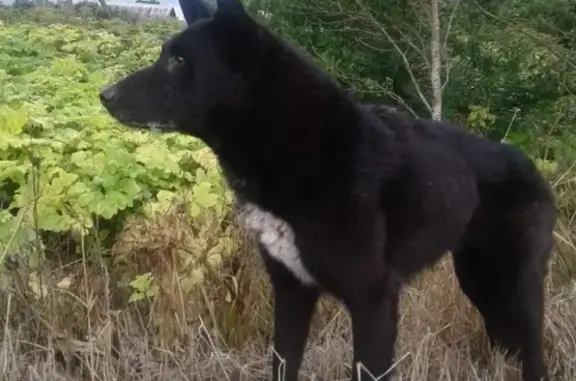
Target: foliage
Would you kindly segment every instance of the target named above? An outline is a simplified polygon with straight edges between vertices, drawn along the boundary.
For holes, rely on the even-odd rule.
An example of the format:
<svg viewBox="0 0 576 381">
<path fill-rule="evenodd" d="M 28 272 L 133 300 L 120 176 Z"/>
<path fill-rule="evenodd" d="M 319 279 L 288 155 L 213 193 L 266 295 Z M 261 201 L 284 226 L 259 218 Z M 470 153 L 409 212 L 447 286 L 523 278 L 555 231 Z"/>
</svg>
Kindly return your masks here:
<svg viewBox="0 0 576 381">
<path fill-rule="evenodd" d="M 134 280 L 130 282 L 130 286 L 134 289 L 134 293 L 130 296 L 129 302 L 133 302 L 147 298 L 150 298 L 157 295 L 158 291 L 158 286 L 154 284 L 154 278 L 152 273 L 148 272 L 147 273 L 136 276 Z"/>
<path fill-rule="evenodd" d="M 167 34 L 176 30 L 172 24 L 154 23 L 155 28 L 110 21 L 92 21 L 84 25 L 8 22 L 0 25 L 0 170 L 0 253 L 16 255 L 29 252 L 29 244 L 38 238 L 33 232 L 66 233 L 78 238 L 94 235 L 100 240 L 121 228 L 127 215 L 150 215 L 162 210 L 185 190 L 190 189 L 191 195 L 186 199 L 190 216 L 199 221 L 210 217 L 222 222 L 231 196 L 222 183 L 217 163 L 202 143 L 192 138 L 175 134 L 157 135 L 128 129 L 116 123 L 100 106 L 97 96 L 101 87 L 155 58 L 161 42 Z"/>
<path fill-rule="evenodd" d="M 504 139 L 521 146 L 535 156 L 545 155 L 553 159 L 562 158 L 569 162 L 576 160 L 575 129 L 576 53 L 574 46 L 576 27 L 576 10 L 572 0 L 541 1 L 507 1 L 478 0 L 474 1 L 440 1 L 444 64 L 444 118 L 464 124 L 496 140 Z M 426 117 L 430 115 L 421 98 L 430 99 L 430 23 L 428 19 L 428 2 L 419 0 L 402 1 L 398 0 L 252 0 L 250 6 L 259 11 L 268 24 L 284 35 L 288 35 L 313 56 L 345 85 L 353 87 L 362 100 L 390 103 Z M 492 116 L 478 125 L 479 110 Z"/>
</svg>

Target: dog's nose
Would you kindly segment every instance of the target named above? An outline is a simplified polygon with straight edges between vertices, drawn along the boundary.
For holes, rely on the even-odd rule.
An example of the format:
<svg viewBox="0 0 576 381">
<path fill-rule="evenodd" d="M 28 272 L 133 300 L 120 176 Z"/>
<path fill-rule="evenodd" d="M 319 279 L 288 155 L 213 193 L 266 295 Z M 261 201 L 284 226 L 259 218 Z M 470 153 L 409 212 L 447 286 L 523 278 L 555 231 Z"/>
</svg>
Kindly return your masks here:
<svg viewBox="0 0 576 381">
<path fill-rule="evenodd" d="M 111 103 L 109 102 L 113 101 L 117 94 L 116 87 L 112 86 L 105 89 L 100 92 L 100 101 L 104 104 Z"/>
</svg>

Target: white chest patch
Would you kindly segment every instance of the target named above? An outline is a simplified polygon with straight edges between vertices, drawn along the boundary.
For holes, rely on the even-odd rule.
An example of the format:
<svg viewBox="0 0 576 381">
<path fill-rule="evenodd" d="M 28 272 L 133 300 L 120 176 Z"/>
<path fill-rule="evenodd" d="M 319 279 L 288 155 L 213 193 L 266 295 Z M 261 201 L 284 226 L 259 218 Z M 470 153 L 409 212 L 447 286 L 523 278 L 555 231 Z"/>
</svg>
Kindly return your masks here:
<svg viewBox="0 0 576 381">
<path fill-rule="evenodd" d="M 280 262 L 298 279 L 305 285 L 312 286 L 316 284 L 316 280 L 311 275 L 305 267 L 301 259 L 300 253 L 295 244 L 295 237 L 294 232 L 289 224 L 285 221 L 251 203 L 246 203 L 241 208 L 238 215 L 242 224 L 249 230 L 257 234 L 260 242 L 267 250 L 271 257 Z"/>
</svg>

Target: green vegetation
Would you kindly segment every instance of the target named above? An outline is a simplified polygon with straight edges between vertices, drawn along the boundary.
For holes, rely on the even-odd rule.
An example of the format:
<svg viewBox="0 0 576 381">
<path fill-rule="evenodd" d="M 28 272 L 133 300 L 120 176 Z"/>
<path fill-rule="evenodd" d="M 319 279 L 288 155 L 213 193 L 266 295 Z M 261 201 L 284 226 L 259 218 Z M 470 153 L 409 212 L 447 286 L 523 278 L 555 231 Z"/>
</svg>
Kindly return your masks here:
<svg viewBox="0 0 576 381">
<path fill-rule="evenodd" d="M 0 107 L 0 174 L 2 203 L 0 237 L 2 253 L 19 255 L 22 260 L 30 260 L 47 251 L 34 252 L 35 233 L 66 233 L 81 239 L 93 233 L 101 242 L 130 215 L 149 215 L 166 209 L 181 191 L 189 190 L 185 199 L 188 213 L 199 222 L 225 218 L 230 197 L 220 180 L 217 164 L 206 156 L 205 149 L 198 141 L 178 135 L 156 136 L 126 129 L 115 124 L 101 109 L 97 96 L 100 87 L 131 69 L 139 62 L 148 62 L 156 56 L 160 40 L 158 36 L 141 30 L 126 30 L 120 35 L 99 27 L 89 28 L 56 24 L 43 27 L 29 24 L 1 25 L 2 61 Z"/>
<path fill-rule="evenodd" d="M 444 117 L 464 124 L 495 139 L 505 138 L 528 149 L 533 156 L 575 160 L 576 146 L 570 137 L 575 133 L 574 93 L 576 89 L 576 45 L 576 12 L 572 1 L 509 1 L 476 0 L 472 1 L 441 1 L 440 16 Z M 393 104 L 423 116 L 430 116 L 429 110 L 424 102 L 431 103 L 430 65 L 430 1 L 368 0 L 273 0 L 255 0 L 250 3 L 252 7 L 270 12 L 269 23 L 317 57 L 322 64 L 365 99 Z"/>
<path fill-rule="evenodd" d="M 0 288 L 0 322 L 4 332 L 0 347 L 0 367 L 8 379 L 61 380 L 67 377 L 105 380 L 152 379 L 226 379 L 224 371 L 237 375 L 241 367 L 254 380 L 268 370 L 267 348 L 271 323 L 268 282 L 250 242 L 235 226 L 230 206 L 232 200 L 213 155 L 199 140 L 174 134 L 158 135 L 130 130 L 114 122 L 102 109 L 97 98 L 100 87 L 155 59 L 162 40 L 183 26 L 174 20 L 138 24 L 117 18 L 103 18 L 98 9 L 80 6 L 74 15 L 54 9 L 0 9 Z M 575 380 L 576 318 L 574 219 L 576 212 L 575 161 L 576 11 L 568 0 L 498 2 L 481 0 L 441 2 L 443 115 L 494 139 L 504 139 L 525 149 L 538 163 L 555 187 L 560 217 L 557 229 L 558 244 L 548 289 L 547 340 L 551 371 L 558 380 Z M 428 118 L 432 96 L 430 82 L 428 1 L 254 0 L 250 4 L 270 26 L 301 45 L 363 100 L 384 102 Z M 400 379 L 502 380 L 508 371 L 502 357 L 487 367 L 479 365 L 487 355 L 480 319 L 460 293 L 448 259 L 415 281 L 405 292 L 398 352 Z M 313 329 L 314 335 L 304 368 L 305 376 L 331 380 L 342 378 L 351 357 L 346 316 L 338 305 L 323 299 Z"/>
</svg>

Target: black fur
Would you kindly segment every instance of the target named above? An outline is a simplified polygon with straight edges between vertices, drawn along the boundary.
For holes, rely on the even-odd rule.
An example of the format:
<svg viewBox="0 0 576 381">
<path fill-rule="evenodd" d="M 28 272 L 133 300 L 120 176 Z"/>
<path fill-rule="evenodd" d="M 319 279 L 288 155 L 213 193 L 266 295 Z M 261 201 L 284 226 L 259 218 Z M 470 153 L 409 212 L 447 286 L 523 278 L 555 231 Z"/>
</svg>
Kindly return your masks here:
<svg viewBox="0 0 576 381">
<path fill-rule="evenodd" d="M 451 250 L 462 289 L 482 313 L 491 339 L 509 350 L 520 351 L 524 381 L 548 379 L 542 349 L 543 284 L 553 240 L 556 208 L 548 186 L 527 156 L 509 146 L 477 137 L 449 124 L 412 119 L 383 106 L 358 104 L 347 96 L 324 71 L 266 29 L 253 21 L 236 0 L 219 0 L 216 15 L 195 22 L 165 43 L 158 62 L 133 74 L 101 93 L 102 101 L 110 114 L 128 126 L 157 128 L 198 136 L 213 149 L 240 204 L 249 201 L 290 223 L 304 265 L 320 286 L 305 286 L 263 248 L 261 252 L 273 286 L 275 298 L 274 350 L 285 360 L 284 381 L 296 381 L 312 312 L 320 292 L 332 293 L 345 304 L 352 317 L 354 360 L 376 377 L 386 373 L 393 362 L 400 288 L 413 276 Z M 273 380 L 279 380 L 279 361 L 275 356 Z M 352 380 L 358 380 L 355 366 Z"/>
</svg>

